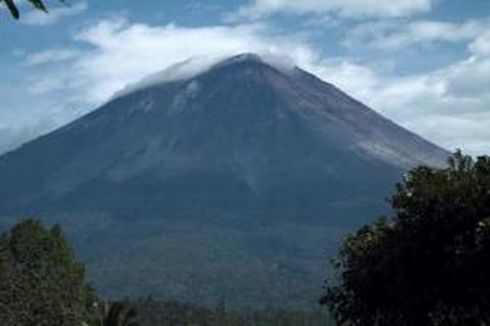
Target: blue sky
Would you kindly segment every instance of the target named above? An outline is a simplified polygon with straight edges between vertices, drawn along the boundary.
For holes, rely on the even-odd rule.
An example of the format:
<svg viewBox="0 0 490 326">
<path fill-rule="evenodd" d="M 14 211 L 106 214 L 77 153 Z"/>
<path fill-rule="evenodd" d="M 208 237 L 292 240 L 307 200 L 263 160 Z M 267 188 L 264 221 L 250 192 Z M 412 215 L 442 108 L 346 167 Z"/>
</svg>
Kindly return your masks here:
<svg viewBox="0 0 490 326">
<path fill-rule="evenodd" d="M 50 14 L 32 11 L 25 1 L 19 1 L 22 14 L 20 21 L 12 21 L 4 7 L 0 7 L 0 142 L 0 153 L 67 122 L 97 107 L 126 85 L 190 57 L 203 58 L 221 57 L 244 52 L 256 52 L 269 55 L 287 56 L 301 67 L 336 85 L 389 118 L 448 149 L 462 148 L 465 152 L 476 155 L 490 153 L 490 0 L 220 0 L 208 1 L 186 0 L 147 1 L 135 0 L 71 0 L 69 8 L 52 0 L 47 2 Z"/>
</svg>

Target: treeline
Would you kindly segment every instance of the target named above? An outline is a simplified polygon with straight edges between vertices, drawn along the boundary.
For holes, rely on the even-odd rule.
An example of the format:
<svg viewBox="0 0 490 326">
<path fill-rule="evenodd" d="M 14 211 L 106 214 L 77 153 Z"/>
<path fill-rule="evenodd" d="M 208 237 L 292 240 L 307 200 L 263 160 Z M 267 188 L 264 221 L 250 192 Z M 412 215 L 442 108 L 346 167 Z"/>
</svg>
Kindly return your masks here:
<svg viewBox="0 0 490 326">
<path fill-rule="evenodd" d="M 12 326 L 137 326 L 137 312 L 129 306 L 118 302 L 109 303 L 101 299 L 86 281 L 84 265 L 76 261 L 75 256 L 68 244 L 59 226 L 45 227 L 40 221 L 29 219 L 16 225 L 10 230 L 0 236 L 0 325 Z"/>
<path fill-rule="evenodd" d="M 83 265 L 77 262 L 59 226 L 47 228 L 39 221 L 29 220 L 19 223 L 0 237 L 0 325 L 31 326 L 110 326 L 242 326 L 335 325 L 329 319 L 325 310 L 329 310 L 338 325 L 367 326 L 481 326 L 490 325 L 490 156 L 480 157 L 475 160 L 458 152 L 451 159 L 447 168 L 439 169 L 420 167 L 407 173 L 390 200 L 395 216 L 384 218 L 364 227 L 346 239 L 333 263 L 338 273 L 338 279 L 330 280 L 320 301 L 325 307 L 324 311 L 297 311 L 266 309 L 257 311 L 229 309 L 225 304 L 212 308 L 174 302 L 161 302 L 150 299 L 113 303 L 108 303 L 101 299 L 87 283 Z"/>
<path fill-rule="evenodd" d="M 383 218 L 362 228 L 344 241 L 334 262 L 334 266 L 338 272 L 338 280 L 330 282 L 321 301 L 330 311 L 340 325 L 367 326 L 486 326 L 490 324 L 490 156 L 482 156 L 475 159 L 458 151 L 450 159 L 446 168 L 417 167 L 407 173 L 390 200 L 394 215 L 390 218 Z"/>
<path fill-rule="evenodd" d="M 151 299 L 129 300 L 118 302 L 109 302 L 98 296 L 96 291 L 86 282 L 84 266 L 77 261 L 59 226 L 45 227 L 40 221 L 30 219 L 15 225 L 12 229 L 0 236 L 0 325 L 35 326 L 151 326 L 221 326 L 302 325 L 307 326 L 334 325 L 328 322 L 327 314 L 323 311 L 297 311 L 270 309 L 258 310 L 231 310 L 224 304 L 212 308 L 169 301 L 159 301 Z"/>
<path fill-rule="evenodd" d="M 233 309 L 228 309 L 224 303 L 213 308 L 205 307 L 173 301 L 158 301 L 150 298 L 133 301 L 127 301 L 126 304 L 134 308 L 138 311 L 138 321 L 141 326 L 181 326 L 193 325 L 206 326 L 294 326 L 300 325 L 307 326 L 325 326 L 336 325 L 330 321 L 325 311 L 318 310 L 306 311 L 298 311 L 275 309 L 266 309 L 262 310 L 248 309 L 237 310 Z"/>
</svg>

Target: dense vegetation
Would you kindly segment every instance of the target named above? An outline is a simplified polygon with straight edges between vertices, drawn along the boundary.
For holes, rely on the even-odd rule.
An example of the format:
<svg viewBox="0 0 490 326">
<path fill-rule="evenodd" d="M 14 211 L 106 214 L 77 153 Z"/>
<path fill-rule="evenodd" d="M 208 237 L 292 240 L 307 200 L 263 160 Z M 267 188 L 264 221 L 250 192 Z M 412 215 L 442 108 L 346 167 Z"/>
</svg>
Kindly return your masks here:
<svg viewBox="0 0 490 326">
<path fill-rule="evenodd" d="M 195 305 L 172 302 L 161 302 L 150 299 L 127 302 L 116 302 L 109 304 L 102 301 L 86 283 L 83 266 L 75 260 L 74 255 L 67 243 L 60 228 L 56 226 L 49 228 L 44 227 L 39 220 L 27 220 L 16 225 L 0 238 L 0 325 L 32 326 L 50 326 L 54 325 L 65 326 L 79 325 L 98 326 L 212 325 L 234 326 L 245 325 L 312 325 L 326 325 L 328 318 L 323 311 L 296 311 L 267 309 L 259 311 L 251 310 L 228 310 L 224 304 L 214 309 Z"/>
<path fill-rule="evenodd" d="M 324 312 L 316 310 L 312 311 L 267 309 L 261 310 L 238 310 L 228 309 L 224 303 L 214 308 L 208 308 L 196 305 L 186 304 L 170 301 L 161 302 L 149 299 L 135 301 L 128 304 L 136 308 L 139 313 L 141 326 L 149 326 L 198 325 L 221 326 L 292 326 L 300 325 L 305 326 L 325 326 L 334 325 L 328 318 Z"/>
<path fill-rule="evenodd" d="M 75 325 L 93 319 L 95 312 L 95 299 L 90 288 L 85 283 L 83 266 L 75 261 L 73 254 L 68 246 L 60 228 L 56 226 L 50 229 L 45 229 L 39 221 L 28 220 L 17 225 L 0 239 L 0 325 L 36 325 L 40 326 L 65 325 Z"/>
<path fill-rule="evenodd" d="M 335 263 L 340 273 L 340 283 L 331 284 L 321 302 L 329 307 L 339 323 L 358 326 L 387 325 L 412 326 L 441 325 L 490 325 L 490 319 L 490 221 L 490 157 L 480 157 L 476 160 L 456 152 L 447 169 L 417 168 L 408 173 L 390 201 L 397 215 L 392 219 L 382 219 L 361 229 L 358 233 L 346 240 Z"/>
<path fill-rule="evenodd" d="M 149 299 L 109 303 L 103 302 L 86 283 L 83 266 L 77 262 L 59 226 L 46 228 L 37 220 L 27 220 L 18 224 L 0 237 L 0 325 L 118 326 L 193 325 L 239 326 L 252 325 L 297 325 L 408 326 L 462 325 L 477 326 L 490 325 L 490 265 L 488 261 L 490 254 L 490 157 L 480 157 L 475 160 L 458 152 L 451 158 L 449 166 L 443 169 L 420 167 L 409 172 L 398 186 L 390 201 L 396 215 L 391 219 L 383 218 L 365 227 L 346 239 L 335 262 L 339 278 L 330 282 L 320 302 L 328 307 L 336 322 L 330 321 L 326 312 L 312 306 L 310 310 L 278 309 L 246 310 L 221 304 L 214 308 L 207 306 Z"/>
<path fill-rule="evenodd" d="M 147 221 L 136 216 L 111 223 L 109 227 L 102 225 L 97 233 L 93 232 L 93 225 L 87 226 L 87 232 L 78 225 L 87 221 L 97 224 L 105 220 L 77 219 L 77 231 L 70 230 L 70 239 L 89 270 L 91 279 L 101 293 L 118 298 L 148 296 L 209 306 L 225 301 L 231 306 L 251 307 L 258 308 L 269 306 L 291 309 L 312 309 L 322 292 L 321 285 L 328 262 L 325 253 L 334 253 L 341 238 L 341 231 L 328 227 L 280 223 L 255 226 L 252 221 L 245 220 L 240 227 L 229 226 L 222 220 L 203 219 L 198 223 L 190 217 L 181 221 L 170 220 L 164 217 Z M 101 250 L 112 253 L 106 259 L 102 259 Z"/>
<path fill-rule="evenodd" d="M 39 220 L 27 220 L 16 225 L 8 232 L 2 235 L 0 239 L 0 325 L 31 326 L 72 326 L 76 325 L 97 326 L 139 326 L 135 320 L 137 316 L 136 311 L 125 304 L 116 302 L 111 304 L 104 303 L 97 298 L 94 292 L 86 283 L 83 265 L 77 262 L 59 226 L 45 228 Z"/>
</svg>

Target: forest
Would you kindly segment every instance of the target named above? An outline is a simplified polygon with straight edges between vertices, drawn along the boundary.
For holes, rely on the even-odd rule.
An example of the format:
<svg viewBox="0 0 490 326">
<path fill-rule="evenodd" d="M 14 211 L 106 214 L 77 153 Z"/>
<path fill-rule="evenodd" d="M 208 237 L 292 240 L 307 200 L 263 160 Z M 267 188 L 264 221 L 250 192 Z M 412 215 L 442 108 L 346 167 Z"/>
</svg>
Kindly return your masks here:
<svg viewBox="0 0 490 326">
<path fill-rule="evenodd" d="M 109 300 L 98 296 L 87 280 L 84 265 L 78 262 L 59 226 L 45 227 L 40 220 L 27 219 L 3 234 L 0 240 L 0 325 L 32 325 L 127 325 L 359 325 L 396 325 L 419 326 L 452 325 L 487 325 L 490 321 L 490 285 L 488 281 L 490 240 L 490 157 L 483 156 L 475 159 L 458 152 L 450 159 L 448 168 L 432 168 L 421 166 L 410 171 L 398 185 L 390 201 L 396 214 L 391 218 L 382 218 L 346 238 L 332 264 L 338 277 L 326 280 L 325 293 L 311 309 L 282 309 L 274 308 L 252 309 L 229 307 L 226 302 L 217 303 L 214 307 L 160 300 L 154 298 Z"/>
</svg>

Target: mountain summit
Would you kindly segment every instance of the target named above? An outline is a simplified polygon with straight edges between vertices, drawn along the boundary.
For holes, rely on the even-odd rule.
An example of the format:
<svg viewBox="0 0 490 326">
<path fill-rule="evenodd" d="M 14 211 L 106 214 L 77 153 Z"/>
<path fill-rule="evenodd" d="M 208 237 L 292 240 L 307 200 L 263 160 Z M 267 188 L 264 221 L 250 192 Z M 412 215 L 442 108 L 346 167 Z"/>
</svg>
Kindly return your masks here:
<svg viewBox="0 0 490 326">
<path fill-rule="evenodd" d="M 44 216 L 71 227 L 72 237 L 87 260 L 94 280 L 112 294 L 151 294 L 153 290 L 178 299 L 224 300 L 240 304 L 272 303 L 285 295 L 291 303 L 313 300 L 316 289 L 320 290 L 323 255 L 344 232 L 386 211 L 384 200 L 406 169 L 420 164 L 442 165 L 448 156 L 447 152 L 395 124 L 333 86 L 296 67 L 274 63 L 252 54 L 243 54 L 217 63 L 199 72 L 151 82 L 120 95 L 93 112 L 0 158 L 0 214 L 11 215 L 34 214 Z"/>
</svg>

